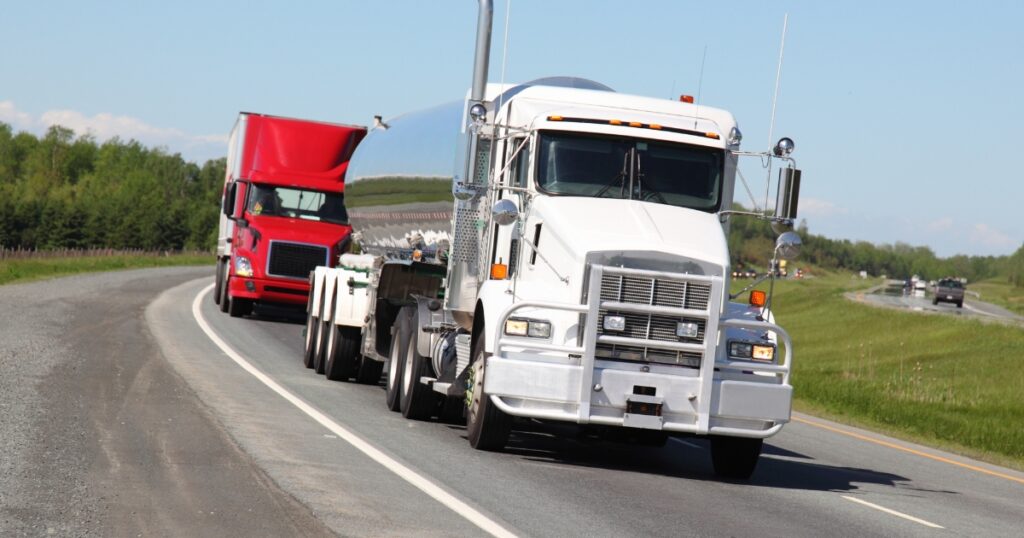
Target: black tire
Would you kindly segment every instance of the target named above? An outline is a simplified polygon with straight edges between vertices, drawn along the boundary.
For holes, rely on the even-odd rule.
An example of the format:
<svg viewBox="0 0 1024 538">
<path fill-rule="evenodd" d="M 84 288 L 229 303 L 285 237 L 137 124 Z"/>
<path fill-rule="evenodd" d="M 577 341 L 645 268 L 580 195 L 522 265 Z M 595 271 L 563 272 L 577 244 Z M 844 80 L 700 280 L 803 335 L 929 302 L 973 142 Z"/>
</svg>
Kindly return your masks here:
<svg viewBox="0 0 1024 538">
<path fill-rule="evenodd" d="M 396 318 L 392 330 L 392 338 L 388 364 L 388 371 L 386 389 L 386 404 L 389 410 L 396 412 L 401 411 L 401 382 L 404 359 L 408 342 L 408 336 L 402 329 L 404 312 L 400 312 Z"/>
<path fill-rule="evenodd" d="M 963 302 L 962 300 L 957 302 L 957 307 L 959 308 L 963 308 Z"/>
<path fill-rule="evenodd" d="M 315 373 L 320 374 L 325 374 L 326 352 L 329 334 L 329 332 L 334 323 L 324 320 L 324 314 L 325 302 L 321 302 L 321 316 L 318 331 L 313 366 Z"/>
<path fill-rule="evenodd" d="M 404 417 L 414 420 L 428 420 L 437 409 L 438 403 L 433 390 L 428 386 L 420 383 L 420 377 L 432 375 L 432 368 L 429 357 L 425 357 L 418 353 L 418 340 L 421 334 L 419 330 L 415 307 L 409 307 L 409 312 L 403 317 L 404 329 L 409 335 L 401 380 L 401 411 Z"/>
<path fill-rule="evenodd" d="M 751 476 L 758 462 L 764 439 L 713 436 L 710 438 L 713 469 L 718 476 L 731 479 L 746 480 Z"/>
<path fill-rule="evenodd" d="M 221 302 L 224 285 L 224 275 L 225 265 L 222 259 L 218 259 L 216 264 L 215 285 L 213 296 L 214 301 L 218 306 Z"/>
<path fill-rule="evenodd" d="M 241 317 L 252 313 L 253 301 L 250 299 L 232 298 L 229 302 L 228 312 L 231 317 Z"/>
<path fill-rule="evenodd" d="M 303 361 L 306 368 L 312 368 L 316 349 L 315 343 L 318 336 L 318 330 L 320 326 L 319 318 L 313 315 L 313 292 L 311 285 L 309 297 L 307 304 L 307 319 L 305 333 L 305 341 Z"/>
<path fill-rule="evenodd" d="M 512 423 L 512 417 L 502 411 L 490 401 L 490 397 L 483 389 L 486 366 L 486 362 L 489 357 L 485 352 L 484 335 L 480 334 L 474 344 L 474 361 L 470 369 L 469 389 L 466 396 L 468 408 L 466 413 L 467 421 L 467 437 L 471 446 L 477 450 L 495 451 L 502 450 L 507 443 Z"/>
<path fill-rule="evenodd" d="M 939 301 L 938 301 L 937 297 L 936 299 L 933 299 L 932 303 L 933 305 L 937 305 Z"/>
<path fill-rule="evenodd" d="M 332 323 L 325 357 L 324 374 L 330 380 L 346 380 L 355 376 L 358 370 L 359 360 L 358 352 L 360 333 L 358 328 L 337 325 Z"/>
<path fill-rule="evenodd" d="M 356 382 L 362 384 L 371 384 L 375 385 L 379 383 L 382 375 L 384 363 L 364 356 L 359 359 L 358 370 L 356 374 Z"/>
<path fill-rule="evenodd" d="M 229 291 L 230 273 L 230 257 L 224 261 L 223 282 L 221 288 L 221 298 L 219 302 L 220 310 L 225 313 L 229 312 L 230 295 Z"/>
</svg>

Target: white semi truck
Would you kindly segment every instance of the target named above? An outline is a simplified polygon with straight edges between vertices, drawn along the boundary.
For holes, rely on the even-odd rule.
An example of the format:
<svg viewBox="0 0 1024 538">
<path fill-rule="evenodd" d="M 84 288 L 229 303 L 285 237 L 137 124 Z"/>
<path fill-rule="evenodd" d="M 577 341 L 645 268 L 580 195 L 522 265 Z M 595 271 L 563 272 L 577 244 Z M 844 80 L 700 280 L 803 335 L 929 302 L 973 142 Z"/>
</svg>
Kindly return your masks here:
<svg viewBox="0 0 1024 538">
<path fill-rule="evenodd" d="M 795 218 L 799 173 L 789 155 L 794 145 L 785 138 L 769 153 L 742 153 L 737 123 L 729 112 L 687 102 L 619 94 L 593 81 L 557 77 L 518 85 L 486 84 L 491 5 L 482 0 L 474 77 L 468 99 L 377 123 L 352 157 L 346 181 L 346 201 L 360 254 L 343 254 L 337 268 L 319 267 L 312 274 L 306 338 L 306 365 L 320 364 L 329 378 L 377 382 L 387 364 L 387 406 L 413 420 L 464 412 L 471 446 L 492 451 L 504 447 L 517 417 L 571 423 L 648 442 L 663 442 L 670 434 L 709 437 L 715 473 L 746 479 L 756 466 L 763 441 L 790 420 L 792 346 L 786 331 L 772 322 L 770 293 L 752 292 L 752 302 L 732 303 L 726 234 L 732 207 L 738 157 L 751 154 L 780 171 L 776 213 L 754 215 L 771 221 L 781 231 L 773 259 L 794 257 L 801 240 L 787 228 Z"/>
</svg>

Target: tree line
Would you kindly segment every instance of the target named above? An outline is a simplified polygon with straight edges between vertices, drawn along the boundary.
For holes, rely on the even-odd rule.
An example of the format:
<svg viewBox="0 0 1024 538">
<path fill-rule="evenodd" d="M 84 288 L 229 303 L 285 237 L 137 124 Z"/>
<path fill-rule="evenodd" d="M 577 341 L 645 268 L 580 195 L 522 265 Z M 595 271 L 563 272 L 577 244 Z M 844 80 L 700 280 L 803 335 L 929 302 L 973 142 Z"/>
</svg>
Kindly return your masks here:
<svg viewBox="0 0 1024 538">
<path fill-rule="evenodd" d="M 158 148 L 148 148 L 133 140 L 126 142 L 116 138 L 99 144 L 91 135 L 76 136 L 70 129 L 54 125 L 41 138 L 26 132 L 13 133 L 10 126 L 0 122 L 0 247 L 34 249 L 79 248 L 210 249 L 215 245 L 219 203 L 225 172 L 225 159 L 211 160 L 201 166 Z"/>
<path fill-rule="evenodd" d="M 958 255 L 940 259 L 930 248 L 902 243 L 876 245 L 868 242 L 832 239 L 810 233 L 805 220 L 796 228 L 804 244 L 795 266 L 809 264 L 824 268 L 867 272 L 875 276 L 885 275 L 890 278 L 905 279 L 913 275 L 932 280 L 950 276 L 965 278 L 970 282 L 996 277 L 1006 277 L 1017 286 L 1024 286 L 1024 243 L 1012 256 L 972 256 Z M 753 218 L 733 216 L 730 222 L 729 242 L 733 266 L 738 268 L 751 267 L 765 268 L 774 248 L 775 234 L 767 222 Z"/>
<path fill-rule="evenodd" d="M 42 138 L 26 132 L 13 133 L 11 126 L 0 122 L 0 247 L 31 249 L 83 248 L 148 249 L 212 249 L 215 244 L 219 205 L 225 171 L 225 159 L 209 160 L 201 166 L 158 148 L 148 148 L 133 140 L 126 142 L 116 138 L 99 144 L 91 135 L 76 136 L 72 130 L 58 126 L 51 127 Z M 810 233 L 805 222 L 798 227 L 804 246 L 796 266 L 803 264 L 905 278 L 915 274 L 930 280 L 952 275 L 975 281 L 1003 275 L 1016 285 L 1024 287 L 1024 245 L 1011 256 L 956 256 L 940 259 L 928 248 L 901 243 L 876 245 L 867 242 L 831 239 Z M 734 268 L 765 268 L 771 255 L 776 235 L 766 222 L 748 217 L 732 217 L 729 238 Z"/>
</svg>

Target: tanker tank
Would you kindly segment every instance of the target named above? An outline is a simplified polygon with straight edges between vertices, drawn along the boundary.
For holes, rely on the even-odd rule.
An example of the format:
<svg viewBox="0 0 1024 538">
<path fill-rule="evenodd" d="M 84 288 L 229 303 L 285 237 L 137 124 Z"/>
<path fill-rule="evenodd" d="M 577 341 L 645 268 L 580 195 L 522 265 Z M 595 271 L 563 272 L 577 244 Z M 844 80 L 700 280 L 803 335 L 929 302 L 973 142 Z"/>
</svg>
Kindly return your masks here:
<svg viewBox="0 0 1024 538">
<path fill-rule="evenodd" d="M 417 247 L 430 257 L 451 240 L 450 233 L 454 201 L 452 189 L 458 144 L 463 143 L 460 126 L 464 105 L 462 101 L 456 101 L 402 115 L 382 122 L 367 135 L 351 160 L 346 179 L 345 199 L 350 221 L 359 237 L 359 243 L 366 252 L 382 255 L 391 255 Z"/>
</svg>

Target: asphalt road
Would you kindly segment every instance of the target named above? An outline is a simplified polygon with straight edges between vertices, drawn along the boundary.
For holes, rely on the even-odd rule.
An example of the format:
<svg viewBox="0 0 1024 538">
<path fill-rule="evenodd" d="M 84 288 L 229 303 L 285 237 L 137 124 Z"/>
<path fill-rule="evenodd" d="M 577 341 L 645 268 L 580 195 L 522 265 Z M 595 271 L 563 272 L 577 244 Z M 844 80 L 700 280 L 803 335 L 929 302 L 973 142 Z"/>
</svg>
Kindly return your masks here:
<svg viewBox="0 0 1024 538">
<path fill-rule="evenodd" d="M 1014 313 L 1004 308 L 969 297 L 965 298 L 963 307 L 959 308 L 955 304 L 942 302 L 932 305 L 932 295 L 921 297 L 910 295 L 884 293 L 884 288 L 880 286 L 861 292 L 853 292 L 845 294 L 849 299 L 875 306 L 920 312 L 937 313 L 948 315 L 1024 326 L 1024 317 Z"/>
<path fill-rule="evenodd" d="M 75 286 L 90 289 L 89 300 L 70 300 L 55 308 L 79 320 L 30 340 L 33 317 L 25 315 L 35 295 L 63 286 L 67 280 L 21 287 L 17 297 L 0 287 L 2 311 L 20 310 L 8 320 L 25 327 L 0 338 L 0 364 L 6 384 L 11 371 L 8 348 L 38 354 L 32 345 L 59 342 L 52 368 L 15 384 L 41 396 L 16 409 L 34 418 L 0 426 L 0 448 L 8 450 L 7 428 L 25 429 L 36 443 L 0 460 L 0 479 L 15 476 L 13 494 L 0 482 L 0 534 L 119 535 L 237 535 L 276 536 L 332 532 L 346 536 L 480 536 L 485 534 L 532 536 L 1020 536 L 1024 512 L 1024 474 L 801 415 L 766 444 L 765 453 L 751 481 L 737 484 L 714 478 L 705 442 L 695 439 L 673 440 L 663 449 L 605 443 L 576 437 L 572 428 L 529 423 L 513 433 L 509 449 L 501 453 L 474 452 L 468 445 L 462 425 L 409 421 L 385 409 L 382 387 L 330 382 L 301 366 L 302 325 L 264 318 L 234 319 L 218 312 L 209 294 L 211 269 L 132 272 L 137 278 L 82 277 Z M 47 451 L 66 452 L 72 471 L 38 460 Z M 46 398 L 79 402 L 70 410 L 63 404 L 46 404 Z M 140 310 L 160 288 L 169 288 L 144 310 Z M 66 379 L 58 386 L 43 391 L 53 377 Z M 10 409 L 6 393 L 0 395 L 5 416 Z M 166 418 L 187 422 L 184 426 L 167 426 Z M 70 506 L 92 506 L 80 516 Z M 49 498 L 40 491 L 58 488 Z M 115 307 L 96 308 L 107 300 Z"/>
</svg>

